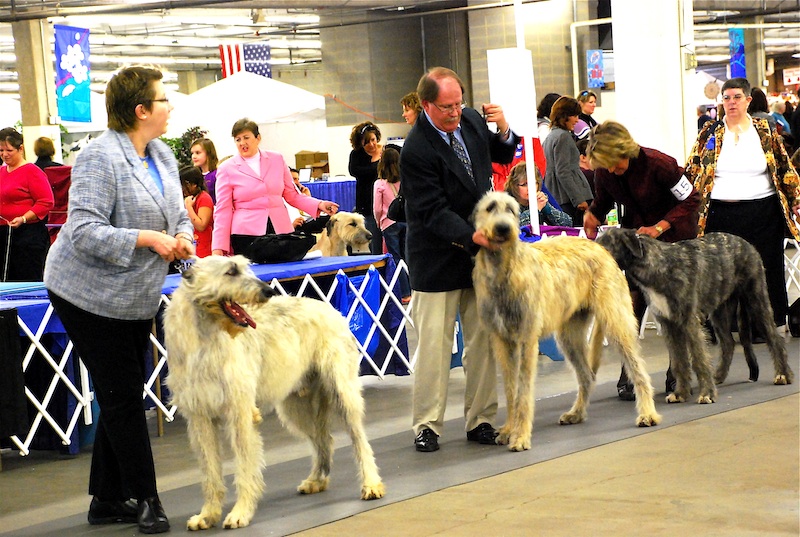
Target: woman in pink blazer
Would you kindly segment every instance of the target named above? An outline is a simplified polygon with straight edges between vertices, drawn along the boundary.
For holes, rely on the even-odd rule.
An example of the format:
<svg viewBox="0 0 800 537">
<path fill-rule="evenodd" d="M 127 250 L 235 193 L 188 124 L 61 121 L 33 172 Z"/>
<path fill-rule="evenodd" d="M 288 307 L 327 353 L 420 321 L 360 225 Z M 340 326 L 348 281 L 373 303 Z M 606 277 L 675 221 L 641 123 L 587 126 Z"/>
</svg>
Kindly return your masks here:
<svg viewBox="0 0 800 537">
<path fill-rule="evenodd" d="M 239 154 L 224 162 L 218 169 L 216 183 L 216 194 L 217 200 L 214 212 L 215 225 L 212 240 L 212 254 L 217 255 L 228 255 L 243 252 L 256 238 L 269 233 L 288 233 L 294 231 L 293 225 L 283 201 L 315 217 L 322 212 L 333 216 L 338 210 L 338 205 L 333 202 L 317 199 L 297 193 L 290 172 L 283 158 L 279 153 L 259 150 L 260 136 L 257 124 L 245 117 L 234 124 L 232 132 Z"/>
</svg>

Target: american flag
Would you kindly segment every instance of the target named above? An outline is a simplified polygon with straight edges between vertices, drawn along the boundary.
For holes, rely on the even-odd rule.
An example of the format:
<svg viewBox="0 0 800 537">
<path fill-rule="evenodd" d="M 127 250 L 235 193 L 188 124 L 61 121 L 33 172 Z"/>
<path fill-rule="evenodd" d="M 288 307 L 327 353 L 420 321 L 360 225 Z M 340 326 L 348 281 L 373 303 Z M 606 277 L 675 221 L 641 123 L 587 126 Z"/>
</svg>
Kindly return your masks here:
<svg viewBox="0 0 800 537">
<path fill-rule="evenodd" d="M 270 49 L 270 45 L 265 43 L 256 43 L 252 44 L 219 45 L 222 64 L 222 74 L 223 78 L 227 77 L 242 70 L 254 73 L 266 77 L 271 78 L 271 65 L 269 62 L 271 56 Z"/>
</svg>

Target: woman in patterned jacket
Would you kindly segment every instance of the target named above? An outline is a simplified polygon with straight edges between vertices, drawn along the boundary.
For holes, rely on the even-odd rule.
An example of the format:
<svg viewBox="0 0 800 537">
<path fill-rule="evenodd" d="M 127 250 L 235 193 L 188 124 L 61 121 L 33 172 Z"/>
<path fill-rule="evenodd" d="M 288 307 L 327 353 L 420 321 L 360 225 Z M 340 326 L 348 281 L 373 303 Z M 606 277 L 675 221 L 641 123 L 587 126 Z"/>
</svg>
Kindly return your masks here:
<svg viewBox="0 0 800 537">
<path fill-rule="evenodd" d="M 708 122 L 699 134 L 685 168 L 687 175 L 701 195 L 699 226 L 699 235 L 714 231 L 728 232 L 742 237 L 755 246 L 761 256 L 766 272 L 767 285 L 777 326 L 784 326 L 788 308 L 788 302 L 784 278 L 783 242 L 786 228 L 795 239 L 800 239 L 800 234 L 792 216 L 800 216 L 800 189 L 797 172 L 791 164 L 780 135 L 770 129 L 766 120 L 752 117 L 746 113 L 750 98 L 750 85 L 744 77 L 727 80 L 721 89 L 725 114 L 724 121 Z"/>
</svg>

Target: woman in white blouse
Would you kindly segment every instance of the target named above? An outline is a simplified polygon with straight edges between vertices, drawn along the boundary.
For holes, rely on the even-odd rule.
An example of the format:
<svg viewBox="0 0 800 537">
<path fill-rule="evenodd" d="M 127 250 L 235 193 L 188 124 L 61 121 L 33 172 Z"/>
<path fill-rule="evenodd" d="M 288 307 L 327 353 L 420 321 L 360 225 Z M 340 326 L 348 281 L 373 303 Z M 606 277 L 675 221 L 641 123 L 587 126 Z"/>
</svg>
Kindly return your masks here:
<svg viewBox="0 0 800 537">
<path fill-rule="evenodd" d="M 686 166 L 686 173 L 701 194 L 699 233 L 718 231 L 731 233 L 743 237 L 756 247 L 764 263 L 769 294 L 777 326 L 784 326 L 788 308 L 788 302 L 784 278 L 783 240 L 786 228 L 795 239 L 800 239 L 800 233 L 791 215 L 800 216 L 800 189 L 797 172 L 791 164 L 780 135 L 770 129 L 766 120 L 752 117 L 746 113 L 750 98 L 750 85 L 745 78 L 732 78 L 721 87 L 725 114 L 724 121 L 708 122 L 700 132 Z"/>
</svg>

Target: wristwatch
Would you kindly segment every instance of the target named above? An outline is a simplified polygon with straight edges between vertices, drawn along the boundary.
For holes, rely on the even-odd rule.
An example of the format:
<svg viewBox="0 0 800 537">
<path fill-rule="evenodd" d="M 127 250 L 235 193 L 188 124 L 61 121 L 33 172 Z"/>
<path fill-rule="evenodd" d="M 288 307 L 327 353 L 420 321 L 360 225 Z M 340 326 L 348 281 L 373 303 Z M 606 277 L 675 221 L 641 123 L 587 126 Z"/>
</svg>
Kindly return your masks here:
<svg viewBox="0 0 800 537">
<path fill-rule="evenodd" d="M 659 235 L 663 234 L 665 230 L 659 225 L 657 224 L 654 226 L 657 231 L 659 234 Z"/>
</svg>

